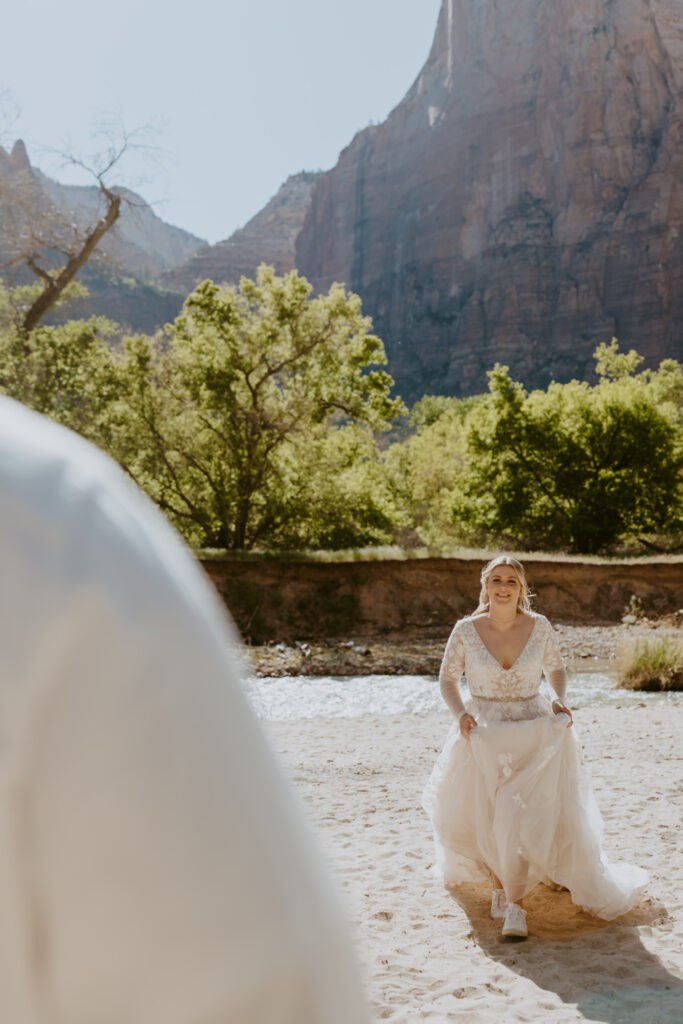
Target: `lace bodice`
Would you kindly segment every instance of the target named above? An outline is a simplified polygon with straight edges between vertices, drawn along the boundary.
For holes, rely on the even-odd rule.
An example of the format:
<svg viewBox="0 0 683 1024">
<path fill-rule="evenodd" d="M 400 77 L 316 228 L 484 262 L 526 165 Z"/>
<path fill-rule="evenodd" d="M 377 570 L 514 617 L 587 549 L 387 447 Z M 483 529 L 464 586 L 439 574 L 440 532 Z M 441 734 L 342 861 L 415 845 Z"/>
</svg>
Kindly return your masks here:
<svg viewBox="0 0 683 1024">
<path fill-rule="evenodd" d="M 523 650 L 510 668 L 504 669 L 487 648 L 476 629 L 472 617 L 463 618 L 455 625 L 446 647 L 440 673 L 440 682 L 450 683 L 456 690 L 461 677 L 465 672 L 470 694 L 474 697 L 500 701 L 529 700 L 538 694 L 541 683 L 543 670 L 547 672 L 564 668 L 556 635 L 547 619 L 540 614 L 531 613 L 535 621 L 531 633 Z"/>
</svg>

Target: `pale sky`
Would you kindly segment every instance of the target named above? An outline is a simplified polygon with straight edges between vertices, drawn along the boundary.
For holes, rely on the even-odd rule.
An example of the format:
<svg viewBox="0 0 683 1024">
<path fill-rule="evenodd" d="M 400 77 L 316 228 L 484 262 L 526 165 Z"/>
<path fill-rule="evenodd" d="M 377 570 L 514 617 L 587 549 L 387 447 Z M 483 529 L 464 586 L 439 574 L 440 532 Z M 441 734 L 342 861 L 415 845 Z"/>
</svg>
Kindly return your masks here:
<svg viewBox="0 0 683 1024">
<path fill-rule="evenodd" d="M 94 148 L 89 136 L 94 124 L 112 114 L 130 129 L 153 124 L 159 131 L 155 142 L 164 152 L 156 161 L 129 159 L 118 178 L 141 193 L 164 219 L 213 242 L 227 237 L 266 203 L 288 175 L 302 170 L 329 169 L 356 132 L 372 121 L 382 121 L 410 87 L 429 53 L 442 0 L 212 0 L 118 0 L 112 6 L 88 0 L 18 0 L 3 13 L 3 51 L 0 69 L 0 142 L 6 146 L 22 136 L 34 164 L 63 181 L 83 182 L 49 151 L 66 149 L 86 153 Z"/>
</svg>

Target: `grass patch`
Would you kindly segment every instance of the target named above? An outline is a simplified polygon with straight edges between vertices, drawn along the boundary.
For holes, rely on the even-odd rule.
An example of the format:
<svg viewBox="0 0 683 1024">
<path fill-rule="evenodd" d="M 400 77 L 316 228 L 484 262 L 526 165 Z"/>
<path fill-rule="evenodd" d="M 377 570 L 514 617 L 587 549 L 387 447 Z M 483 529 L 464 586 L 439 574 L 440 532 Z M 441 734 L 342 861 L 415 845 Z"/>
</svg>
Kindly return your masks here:
<svg viewBox="0 0 683 1024">
<path fill-rule="evenodd" d="M 522 561 L 571 562 L 587 564 L 641 564 L 651 562 L 683 562 L 683 555 L 674 554 L 647 555 L 638 557 L 608 556 L 590 556 L 560 552 L 523 551 L 499 548 L 480 548 L 456 547 L 446 550 L 436 550 L 425 547 L 404 548 L 394 545 L 337 550 L 301 550 L 295 551 L 273 550 L 257 550 L 241 551 L 207 548 L 196 549 L 195 554 L 201 560 L 224 559 L 239 561 L 281 561 L 342 562 L 365 561 L 413 560 L 433 558 L 453 558 L 486 562 L 504 552 L 513 555 Z"/>
<path fill-rule="evenodd" d="M 619 656 L 618 673 L 618 683 L 623 689 L 648 691 L 683 690 L 683 639 L 673 634 L 668 633 L 655 638 L 641 638 L 628 642 L 622 646 Z"/>
<path fill-rule="evenodd" d="M 347 549 L 333 551 L 329 550 L 298 550 L 294 551 L 278 550 L 257 550 L 241 551 L 207 548 L 195 550 L 195 554 L 201 559 L 225 559 L 239 561 L 299 561 L 332 562 L 365 561 L 438 557 L 424 549 L 403 549 L 397 546 L 388 546 Z"/>
</svg>

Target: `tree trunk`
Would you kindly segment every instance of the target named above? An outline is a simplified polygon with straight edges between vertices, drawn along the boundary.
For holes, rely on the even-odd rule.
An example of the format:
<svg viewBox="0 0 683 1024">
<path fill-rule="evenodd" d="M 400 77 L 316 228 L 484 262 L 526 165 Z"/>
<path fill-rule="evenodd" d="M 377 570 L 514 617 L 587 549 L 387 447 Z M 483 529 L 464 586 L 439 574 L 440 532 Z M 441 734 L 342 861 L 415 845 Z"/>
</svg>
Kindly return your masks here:
<svg viewBox="0 0 683 1024">
<path fill-rule="evenodd" d="M 233 550 L 241 550 L 245 549 L 246 531 L 249 517 L 250 507 L 250 500 L 247 498 L 239 501 L 236 514 L 234 526 L 231 546 Z"/>
<path fill-rule="evenodd" d="M 113 192 L 100 183 L 100 188 L 107 200 L 107 209 L 105 214 L 85 237 L 79 250 L 68 259 L 66 264 L 57 276 L 53 277 L 38 265 L 32 257 L 27 262 L 33 272 L 45 282 L 44 290 L 27 311 L 22 321 L 21 330 L 24 335 L 29 335 L 38 325 L 47 312 L 54 306 L 67 286 L 85 264 L 101 239 L 114 225 L 120 214 L 121 196 Z"/>
</svg>

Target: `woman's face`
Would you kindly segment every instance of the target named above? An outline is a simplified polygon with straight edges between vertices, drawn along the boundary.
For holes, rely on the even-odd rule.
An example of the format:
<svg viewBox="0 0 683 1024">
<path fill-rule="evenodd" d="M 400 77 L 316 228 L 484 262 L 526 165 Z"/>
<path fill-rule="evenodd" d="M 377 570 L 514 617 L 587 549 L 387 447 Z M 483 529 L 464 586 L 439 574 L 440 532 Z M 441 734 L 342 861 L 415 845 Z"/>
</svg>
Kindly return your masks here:
<svg viewBox="0 0 683 1024">
<path fill-rule="evenodd" d="M 516 572 L 511 566 L 503 564 L 495 567 L 487 579 L 486 588 L 491 606 L 505 607 L 506 606 L 516 608 L 522 590 L 522 586 Z"/>
</svg>

